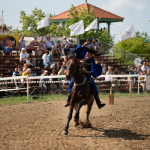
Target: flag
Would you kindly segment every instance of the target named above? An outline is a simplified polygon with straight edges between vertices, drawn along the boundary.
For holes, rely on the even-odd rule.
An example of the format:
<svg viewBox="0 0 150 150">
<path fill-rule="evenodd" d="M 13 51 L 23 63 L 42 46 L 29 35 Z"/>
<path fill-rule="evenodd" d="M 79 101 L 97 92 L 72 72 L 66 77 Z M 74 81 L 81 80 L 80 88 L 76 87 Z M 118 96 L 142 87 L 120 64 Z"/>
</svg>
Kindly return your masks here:
<svg viewBox="0 0 150 150">
<path fill-rule="evenodd" d="M 89 31 L 91 29 L 97 29 L 98 28 L 97 17 L 85 30 L 85 31 Z"/>
<path fill-rule="evenodd" d="M 128 28 L 123 32 L 119 35 L 119 40 L 122 41 L 123 41 L 130 38 L 135 37 L 136 37 L 136 33 L 134 28 L 132 24 L 129 28 Z"/>
<path fill-rule="evenodd" d="M 3 11 L 2 14 L 0 16 L 0 25 L 3 26 L 4 26 L 4 22 Z"/>
<path fill-rule="evenodd" d="M 46 14 L 48 15 L 36 24 L 38 25 L 37 28 L 38 29 L 49 26 L 49 14 Z"/>
<path fill-rule="evenodd" d="M 73 24 L 70 26 L 69 27 L 71 31 L 70 34 L 70 36 L 73 36 L 82 34 L 86 33 L 84 31 L 84 25 L 83 20 L 82 20 L 78 22 L 74 24 Z"/>
</svg>

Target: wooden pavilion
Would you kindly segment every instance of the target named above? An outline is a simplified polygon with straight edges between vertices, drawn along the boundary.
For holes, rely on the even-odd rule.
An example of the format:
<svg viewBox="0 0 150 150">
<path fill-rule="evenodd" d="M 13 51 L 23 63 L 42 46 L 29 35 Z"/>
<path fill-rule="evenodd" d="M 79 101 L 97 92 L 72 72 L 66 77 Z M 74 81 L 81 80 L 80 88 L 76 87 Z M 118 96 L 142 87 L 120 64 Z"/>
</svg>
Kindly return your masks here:
<svg viewBox="0 0 150 150">
<path fill-rule="evenodd" d="M 95 15 L 95 18 L 100 18 L 98 25 L 99 28 L 99 24 L 102 23 L 107 23 L 108 29 L 108 33 L 110 33 L 110 24 L 113 22 L 123 22 L 124 18 L 119 16 L 107 11 L 92 5 L 87 3 L 83 3 L 85 4 L 82 4 L 76 7 L 77 11 L 79 8 L 82 9 L 84 8 L 87 9 L 88 13 L 90 11 L 92 6 L 93 6 L 93 11 Z M 49 18 L 50 21 L 54 23 L 60 24 L 60 22 L 63 26 L 64 27 L 65 22 L 69 19 L 68 14 L 69 16 L 69 10 L 66 11 L 59 14 Z"/>
</svg>

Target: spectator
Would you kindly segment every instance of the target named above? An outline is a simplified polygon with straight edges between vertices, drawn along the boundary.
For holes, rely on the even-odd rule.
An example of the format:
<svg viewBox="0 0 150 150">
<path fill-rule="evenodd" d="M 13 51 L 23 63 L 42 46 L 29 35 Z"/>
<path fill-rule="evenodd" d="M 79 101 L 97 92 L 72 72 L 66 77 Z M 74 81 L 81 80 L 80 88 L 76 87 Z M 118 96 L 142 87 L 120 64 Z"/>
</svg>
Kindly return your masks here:
<svg viewBox="0 0 150 150">
<path fill-rule="evenodd" d="M 21 50 L 23 48 L 25 48 L 25 43 L 24 36 L 21 36 L 21 39 L 19 40 L 18 49 Z"/>
<path fill-rule="evenodd" d="M 149 61 L 146 61 L 146 66 L 148 70 L 150 69 L 149 65 Z"/>
<path fill-rule="evenodd" d="M 39 54 L 42 55 L 43 55 L 45 48 L 44 44 L 45 46 L 45 42 L 43 41 L 43 37 L 41 37 L 38 43 L 39 48 L 38 49 Z"/>
<path fill-rule="evenodd" d="M 87 37 L 86 42 L 81 46 L 84 46 L 88 48 L 90 48 L 90 46 L 91 44 L 89 39 Z"/>
<path fill-rule="evenodd" d="M 50 83 L 51 88 L 54 93 L 55 95 L 56 93 L 58 83 L 53 83 L 53 81 L 58 81 L 57 78 L 51 78 L 48 80 L 52 83 Z M 55 69 L 53 69 L 51 74 L 49 75 L 53 76 L 57 75 L 55 73 Z"/>
<path fill-rule="evenodd" d="M 106 71 L 106 75 L 112 75 L 112 69 L 113 68 L 109 67 L 107 73 Z M 105 77 L 105 81 L 111 81 L 111 84 L 113 84 L 113 82 L 112 77 Z"/>
<path fill-rule="evenodd" d="M 147 74 L 150 74 L 150 69 L 148 69 L 147 72 Z"/>
<path fill-rule="evenodd" d="M 18 72 L 21 74 L 19 75 L 23 75 L 21 73 L 22 71 L 22 67 L 20 66 L 18 66 Z"/>
<path fill-rule="evenodd" d="M 47 37 L 46 46 L 47 44 L 47 50 L 51 51 L 50 50 L 52 49 L 52 44 L 50 40 L 50 37 Z"/>
<path fill-rule="evenodd" d="M 69 38 L 69 48 L 73 48 L 73 42 L 72 38 Z"/>
<path fill-rule="evenodd" d="M 42 89 L 42 81 L 44 81 L 43 84 L 43 94 L 46 94 L 47 90 L 48 90 L 50 94 L 50 83 L 45 83 L 50 80 L 48 79 L 50 78 L 40 78 L 41 83 L 40 81 L 39 85 Z M 48 76 L 48 71 L 46 70 L 45 69 L 41 75 L 42 76 Z"/>
<path fill-rule="evenodd" d="M 56 47 L 56 51 L 59 53 L 61 53 L 62 47 L 61 42 L 60 44 L 60 40 L 58 40 L 57 43 Z"/>
<path fill-rule="evenodd" d="M 23 72 L 27 70 L 29 66 L 26 62 L 23 67 Z"/>
<path fill-rule="evenodd" d="M 11 41 L 9 36 L 7 36 L 6 45 L 7 46 L 11 48 L 11 52 L 13 50 L 17 50 L 17 55 L 18 53 L 18 48 L 14 46 L 12 41 Z"/>
<path fill-rule="evenodd" d="M 66 73 L 66 64 L 67 63 L 63 62 L 63 66 L 62 64 L 60 71 L 59 69 L 58 75 L 65 75 Z M 65 85 L 65 79 L 63 78 L 59 78 L 59 81 L 62 81 L 63 84 L 62 87 L 66 86 Z"/>
<path fill-rule="evenodd" d="M 67 43 L 63 49 L 62 48 L 61 58 L 64 58 L 64 61 L 67 62 L 68 55 L 70 51 L 70 48 L 69 50 Z"/>
<path fill-rule="evenodd" d="M 35 43 L 35 46 L 38 46 L 37 38 L 38 37 L 34 36 L 33 39 Z"/>
<path fill-rule="evenodd" d="M 145 84 L 146 78 L 145 77 L 139 77 L 139 82 L 141 87 L 142 85 L 143 91 L 144 92 L 145 92 L 146 82 Z M 146 72 L 140 72 L 140 74 L 141 76 L 146 74 L 144 73 Z"/>
<path fill-rule="evenodd" d="M 91 42 L 90 47 L 96 50 L 99 50 L 99 48 L 96 42 L 96 40 L 97 39 L 93 38 L 92 43 Z"/>
<path fill-rule="evenodd" d="M 22 88 L 24 84 L 20 82 L 22 81 L 19 79 L 14 79 L 14 84 L 15 82 L 16 89 Z M 15 71 L 13 73 L 13 77 L 20 76 L 20 71 L 19 73 L 18 68 L 15 68 Z"/>
<path fill-rule="evenodd" d="M 46 68 L 50 66 L 50 62 L 49 55 L 48 57 L 49 51 L 47 50 L 45 50 L 45 54 L 42 56 L 43 62 L 43 64 L 45 67 Z"/>
<path fill-rule="evenodd" d="M 146 73 L 149 68 L 146 66 L 146 60 L 145 62 L 144 60 L 143 65 L 141 68 L 142 72 L 145 72 L 146 70 Z"/>
<path fill-rule="evenodd" d="M 55 41 L 51 41 L 53 49 L 56 50 L 56 48 L 54 42 Z"/>
<path fill-rule="evenodd" d="M 68 46 L 70 43 L 70 42 L 66 40 L 66 36 L 63 36 L 63 41 L 62 42 L 63 46 L 67 44 Z"/>
<path fill-rule="evenodd" d="M 29 68 L 21 74 L 23 75 L 21 76 L 27 76 L 27 74 L 30 78 L 32 76 L 31 71 L 31 69 Z M 27 79 L 26 78 L 22 78 L 21 80 L 22 84 L 25 80 L 27 83 Z M 29 88 L 31 88 L 31 83 L 29 83 Z M 31 81 L 30 79 L 29 82 Z"/>
<path fill-rule="evenodd" d="M 105 65 L 103 60 L 101 61 L 102 71 L 102 75 L 105 75 L 106 73 L 106 65 Z"/>
<path fill-rule="evenodd" d="M 120 86 L 120 82 L 119 79 L 121 78 L 117 77 L 112 78 L 115 79 L 113 81 L 114 85 L 117 80 L 117 86 Z M 120 74 L 118 70 L 118 68 L 115 68 L 114 72 L 113 70 L 113 75 L 119 75 Z"/>
<path fill-rule="evenodd" d="M 143 57 L 143 60 L 140 62 L 143 66 L 143 62 L 146 62 L 146 57 Z"/>
<path fill-rule="evenodd" d="M 28 44 L 26 48 L 26 52 L 30 54 L 32 54 L 32 49 L 34 45 L 35 47 L 35 41 L 32 39 Z M 35 51 L 35 54 L 39 53 Z"/>
<path fill-rule="evenodd" d="M 3 36 L 1 42 L 1 47 L 4 53 L 8 53 L 8 51 L 11 55 L 12 53 L 11 48 L 8 46 L 6 46 L 6 40 L 5 36 Z"/>
<path fill-rule="evenodd" d="M 137 70 L 138 74 L 143 71 L 141 69 L 142 64 L 139 63 L 138 66 Z"/>
<path fill-rule="evenodd" d="M 22 48 L 20 55 L 20 61 L 26 62 L 26 60 L 29 60 L 29 56 L 26 52 L 26 49 L 24 48 Z"/>
<path fill-rule="evenodd" d="M 130 77 L 129 80 L 129 92 L 132 93 L 132 88 L 134 85 L 135 79 L 134 81 L 135 77 Z M 134 75 L 134 69 L 132 64 L 129 68 L 129 73 L 130 75 Z"/>
</svg>

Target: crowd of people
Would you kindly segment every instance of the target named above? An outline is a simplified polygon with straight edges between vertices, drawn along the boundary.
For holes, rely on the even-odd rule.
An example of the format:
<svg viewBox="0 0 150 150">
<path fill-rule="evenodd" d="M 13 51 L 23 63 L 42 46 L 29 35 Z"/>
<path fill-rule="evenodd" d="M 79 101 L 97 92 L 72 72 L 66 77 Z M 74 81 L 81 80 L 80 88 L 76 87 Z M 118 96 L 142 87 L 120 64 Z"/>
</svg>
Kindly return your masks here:
<svg viewBox="0 0 150 150">
<path fill-rule="evenodd" d="M 39 41 L 37 41 L 37 37 L 33 37 L 31 41 L 26 45 L 25 43 L 24 36 L 21 36 L 19 43 L 17 48 L 13 46 L 13 44 L 8 35 L 7 37 L 7 41 L 5 37 L 2 37 L 0 44 L 1 49 L 5 52 L 9 52 L 11 54 L 13 49 L 19 50 L 21 51 L 20 56 L 20 61 L 23 62 L 23 67 L 19 66 L 15 70 L 13 74 L 13 76 L 26 76 L 27 74 L 30 76 L 36 76 L 36 74 L 32 69 L 32 60 L 30 56 L 33 51 L 35 51 L 35 56 L 40 56 L 43 60 L 44 70 L 42 72 L 41 76 L 47 76 L 48 74 L 47 68 L 49 68 L 53 69 L 51 75 L 56 75 L 56 74 L 60 75 L 65 74 L 66 65 L 69 54 L 78 46 L 74 44 L 72 38 L 69 38 L 69 40 L 64 36 L 62 41 L 58 40 L 57 43 L 52 42 L 50 37 L 49 36 L 45 42 L 42 36 Z M 136 67 L 131 66 L 128 68 L 131 75 L 136 74 L 145 75 L 146 73 L 150 73 L 149 61 L 145 61 L 147 60 L 144 56 L 143 59 L 140 64 Z M 44 79 L 46 78 L 41 78 L 40 81 L 50 81 L 51 83 L 43 83 L 43 85 L 40 82 L 39 86 L 43 86 L 43 93 L 45 94 L 47 90 L 48 91 L 52 91 L 56 94 L 56 89 L 59 87 L 57 83 L 53 83 L 51 82 L 55 80 L 62 80 L 62 89 L 65 85 L 64 79 L 54 79 L 50 78 Z M 103 60 L 101 62 L 97 61 L 94 62 L 96 63 L 100 63 L 102 67 L 102 75 L 117 75 L 121 74 L 118 70 L 118 68 L 107 67 L 107 66 Z M 100 48 L 96 42 L 96 40 L 94 37 L 91 43 L 89 39 L 86 39 L 86 42 L 82 45 L 89 48 L 92 48 L 100 52 Z M 118 87 L 121 86 L 120 82 L 120 78 L 116 77 L 107 77 L 106 76 L 105 81 L 110 81 L 112 86 L 116 85 L 116 82 Z M 18 80 L 14 80 L 17 89 L 25 86 L 24 82 L 26 81 L 26 78 L 22 78 Z M 129 80 L 129 92 L 132 92 L 132 88 L 135 82 L 136 82 L 136 78 L 134 77 L 130 77 Z M 146 87 L 145 81 L 146 79 L 141 77 L 140 80 L 140 84 L 143 88 L 143 92 L 145 91 L 145 87 Z M 62 64 L 60 64 L 60 61 L 55 61 L 54 54 L 59 52 L 61 61 L 62 59 Z M 29 89 L 31 85 L 29 83 Z M 58 71 L 59 67 L 61 69 Z M 57 71 L 54 69 L 57 68 Z"/>
</svg>

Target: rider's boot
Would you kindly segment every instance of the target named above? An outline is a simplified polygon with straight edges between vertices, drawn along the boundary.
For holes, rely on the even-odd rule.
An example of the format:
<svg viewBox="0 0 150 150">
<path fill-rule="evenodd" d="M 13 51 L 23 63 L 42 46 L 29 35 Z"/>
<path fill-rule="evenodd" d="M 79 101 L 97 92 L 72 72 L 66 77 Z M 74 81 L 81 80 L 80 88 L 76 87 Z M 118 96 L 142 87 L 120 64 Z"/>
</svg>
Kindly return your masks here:
<svg viewBox="0 0 150 150">
<path fill-rule="evenodd" d="M 65 106 L 63 107 L 68 107 L 70 103 L 71 99 L 71 93 L 69 93 L 68 96 L 67 102 Z"/>
<path fill-rule="evenodd" d="M 106 105 L 105 103 L 101 103 L 98 93 L 97 95 L 93 89 L 92 88 L 92 92 L 96 101 L 96 103 L 99 109 L 100 109 Z"/>
</svg>

